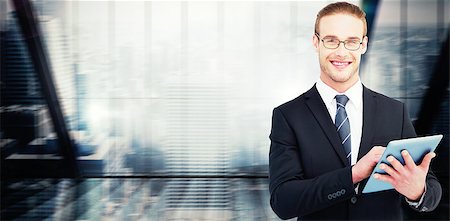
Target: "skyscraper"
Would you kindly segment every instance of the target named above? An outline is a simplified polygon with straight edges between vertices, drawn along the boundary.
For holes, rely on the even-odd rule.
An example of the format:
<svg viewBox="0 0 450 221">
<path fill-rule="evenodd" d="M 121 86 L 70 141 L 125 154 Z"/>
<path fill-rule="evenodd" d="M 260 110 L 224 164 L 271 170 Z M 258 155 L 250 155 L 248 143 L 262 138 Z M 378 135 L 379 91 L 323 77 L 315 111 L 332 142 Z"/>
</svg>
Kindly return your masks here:
<svg viewBox="0 0 450 221">
<path fill-rule="evenodd" d="M 1 106 L 10 105 L 22 105 L 45 104 L 45 101 L 42 95 L 40 85 L 27 48 L 21 31 L 15 13 L 11 13 L 9 18 L 7 21 L 6 29 L 2 34 L 0 47 L 1 59 L 1 73 L 0 77 L 1 83 L 1 97 L 0 102 Z"/>
<path fill-rule="evenodd" d="M 1 95 L 0 106 L 17 105 L 23 106 L 36 105 L 47 105 L 41 91 L 41 86 L 35 70 L 27 47 L 15 14 L 11 13 L 7 23 L 7 28 L 2 34 L 0 47 L 1 59 Z M 50 61 L 53 78 L 66 120 L 70 127 L 68 128 L 73 128 L 73 121 L 75 113 L 75 106 L 76 102 L 75 98 L 74 77 L 74 73 L 70 59 L 70 52 L 67 37 L 63 34 L 63 30 L 59 20 L 48 16 L 41 16 L 40 23 L 44 37 L 44 43 L 47 54 Z"/>
</svg>

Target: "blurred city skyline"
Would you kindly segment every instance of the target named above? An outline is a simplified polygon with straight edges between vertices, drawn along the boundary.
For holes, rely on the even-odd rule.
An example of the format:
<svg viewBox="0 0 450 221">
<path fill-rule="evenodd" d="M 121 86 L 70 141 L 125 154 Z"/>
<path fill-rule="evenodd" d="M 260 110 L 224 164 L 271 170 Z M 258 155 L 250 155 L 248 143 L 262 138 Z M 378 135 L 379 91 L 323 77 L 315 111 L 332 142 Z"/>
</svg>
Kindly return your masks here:
<svg viewBox="0 0 450 221">
<path fill-rule="evenodd" d="M 66 119 L 77 141 L 87 144 L 91 139 L 109 143 L 110 160 L 105 173 L 131 174 L 124 163 L 133 161 L 142 152 L 170 158 L 172 152 L 180 154 L 177 148 L 187 149 L 198 154 L 202 146 L 217 150 L 206 157 L 213 157 L 217 154 L 225 156 L 228 173 L 232 167 L 251 167 L 267 165 L 271 114 L 273 107 L 296 97 L 311 87 L 319 76 L 317 56 L 310 39 L 316 12 L 328 2 L 134 2 L 70 1 L 66 2 L 34 1 L 51 60 L 58 93 L 63 104 Z M 384 1 L 379 7 L 379 14 L 369 41 L 369 51 L 363 58 L 362 82 L 368 87 L 404 102 L 408 105 L 412 119 L 415 119 L 429 78 L 427 71 L 437 58 L 440 50 L 440 37 L 449 27 L 427 26 L 422 23 L 400 22 L 400 16 L 395 19 L 395 27 L 383 26 L 382 15 L 400 5 L 401 1 Z M 8 13 L 7 33 L 20 34 L 13 13 Z M 423 6 L 421 2 L 408 2 L 408 14 Z M 402 59 L 404 45 L 408 45 L 406 52 L 407 64 Z M 20 41 L 15 37 L 10 37 L 4 45 Z M 189 151 L 175 158 L 181 160 L 183 156 L 189 156 Z M 121 142 L 110 142 L 114 136 Z M 436 22 L 437 17 L 426 20 Z M 151 167 L 163 168 L 150 163 Z M 132 167 L 139 168 L 146 170 L 150 167 Z"/>
</svg>

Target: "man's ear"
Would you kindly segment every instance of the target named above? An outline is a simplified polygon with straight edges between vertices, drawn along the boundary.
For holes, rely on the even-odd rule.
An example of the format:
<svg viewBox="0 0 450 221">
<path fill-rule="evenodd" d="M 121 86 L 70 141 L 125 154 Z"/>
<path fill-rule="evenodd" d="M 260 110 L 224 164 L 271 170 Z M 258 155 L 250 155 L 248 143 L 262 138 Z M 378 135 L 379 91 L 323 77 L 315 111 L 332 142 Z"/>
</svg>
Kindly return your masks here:
<svg viewBox="0 0 450 221">
<path fill-rule="evenodd" d="M 365 54 L 367 50 L 368 42 L 368 38 L 366 35 L 363 39 L 362 44 L 362 54 Z"/>
<path fill-rule="evenodd" d="M 312 38 L 312 42 L 314 49 L 315 47 L 316 52 L 319 52 L 319 40 L 317 36 L 315 35 L 313 35 Z"/>
</svg>

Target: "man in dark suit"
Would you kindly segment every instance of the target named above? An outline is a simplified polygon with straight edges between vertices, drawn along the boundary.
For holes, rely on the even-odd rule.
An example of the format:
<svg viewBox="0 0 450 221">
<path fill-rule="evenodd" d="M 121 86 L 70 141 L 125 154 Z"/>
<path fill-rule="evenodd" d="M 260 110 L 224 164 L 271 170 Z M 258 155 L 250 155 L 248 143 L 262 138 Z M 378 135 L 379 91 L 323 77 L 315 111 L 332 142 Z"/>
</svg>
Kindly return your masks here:
<svg viewBox="0 0 450 221">
<path fill-rule="evenodd" d="M 327 5 L 317 14 L 313 44 L 318 54 L 321 71 L 319 80 L 310 90 L 296 98 L 274 109 L 273 113 L 269 162 L 270 192 L 270 203 L 275 213 L 281 218 L 286 219 L 297 217 L 302 220 L 402 220 L 402 204 L 417 211 L 430 211 L 436 208 L 441 198 L 441 187 L 435 176 L 429 170 L 430 161 L 436 155 L 429 152 L 417 166 L 406 151 L 401 152 L 406 164 L 402 165 L 398 160 L 392 157 L 387 158 L 391 165 L 384 164 L 380 166 L 387 174 L 377 174 L 375 178 L 391 183 L 396 189 L 368 194 L 361 194 L 362 189 L 389 141 L 416 136 L 405 106 L 400 102 L 370 90 L 363 86 L 359 78 L 359 67 L 361 56 L 366 52 L 368 41 L 365 14 L 359 7 L 344 2 Z"/>
</svg>

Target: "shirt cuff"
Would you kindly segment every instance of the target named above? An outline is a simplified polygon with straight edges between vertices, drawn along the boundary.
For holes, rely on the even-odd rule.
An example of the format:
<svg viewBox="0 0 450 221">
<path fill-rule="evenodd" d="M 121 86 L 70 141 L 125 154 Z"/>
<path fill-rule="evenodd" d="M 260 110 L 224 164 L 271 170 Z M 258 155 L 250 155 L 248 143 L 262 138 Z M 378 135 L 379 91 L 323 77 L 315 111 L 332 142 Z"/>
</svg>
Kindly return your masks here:
<svg viewBox="0 0 450 221">
<path fill-rule="evenodd" d="M 418 200 L 420 201 L 411 201 L 409 200 L 405 197 L 406 202 L 411 206 L 412 206 L 417 209 L 422 203 L 426 192 L 426 187 L 425 185 L 425 190 L 420 199 Z"/>
</svg>

